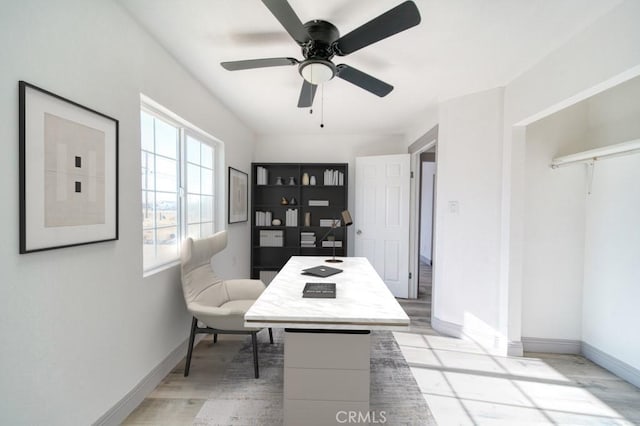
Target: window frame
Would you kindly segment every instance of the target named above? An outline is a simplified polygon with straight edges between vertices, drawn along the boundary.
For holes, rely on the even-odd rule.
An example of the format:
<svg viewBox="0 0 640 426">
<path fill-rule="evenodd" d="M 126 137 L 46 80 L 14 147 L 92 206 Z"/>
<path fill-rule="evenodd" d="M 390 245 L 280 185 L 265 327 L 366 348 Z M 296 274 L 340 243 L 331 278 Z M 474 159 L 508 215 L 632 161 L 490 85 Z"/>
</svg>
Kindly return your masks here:
<svg viewBox="0 0 640 426">
<path fill-rule="evenodd" d="M 143 257 L 143 278 L 180 264 L 181 247 L 188 234 L 187 171 L 188 162 L 187 155 L 187 138 L 190 137 L 201 143 L 209 146 L 212 150 L 212 176 L 213 180 L 212 189 L 213 193 L 212 208 L 212 233 L 226 229 L 224 217 L 225 202 L 224 183 L 226 178 L 224 172 L 224 143 L 201 129 L 195 126 L 149 98 L 141 94 L 139 113 L 139 152 L 141 156 L 143 152 L 142 139 L 141 115 L 143 112 L 174 127 L 178 130 L 176 169 L 177 182 L 176 186 L 177 196 L 177 218 L 176 223 L 177 233 L 177 257 L 148 265 L 144 253 L 144 241 L 142 241 Z M 141 206 L 144 200 L 142 195 L 145 190 L 139 180 L 141 187 L 139 191 Z M 159 155 L 154 146 L 153 155 Z M 138 163 L 142 170 L 142 158 Z M 157 189 L 154 185 L 153 193 L 157 194 Z M 159 244 L 154 237 L 154 245 Z M 154 231 L 158 229 L 154 224 Z M 143 226 L 142 235 L 145 229 Z"/>
</svg>

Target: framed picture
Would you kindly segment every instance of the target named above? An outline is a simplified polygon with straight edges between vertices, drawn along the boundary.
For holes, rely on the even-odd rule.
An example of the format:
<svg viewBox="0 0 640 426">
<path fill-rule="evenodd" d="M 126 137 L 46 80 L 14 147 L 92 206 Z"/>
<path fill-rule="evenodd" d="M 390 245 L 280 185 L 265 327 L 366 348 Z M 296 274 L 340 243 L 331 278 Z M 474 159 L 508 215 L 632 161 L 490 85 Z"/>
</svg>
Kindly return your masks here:
<svg viewBox="0 0 640 426">
<path fill-rule="evenodd" d="M 20 254 L 114 240 L 118 240 L 118 121 L 110 117 L 20 80 L 19 85 L 19 130 Z"/>
<path fill-rule="evenodd" d="M 228 223 L 246 222 L 248 219 L 248 174 L 233 168 L 229 166 L 228 183 Z"/>
</svg>

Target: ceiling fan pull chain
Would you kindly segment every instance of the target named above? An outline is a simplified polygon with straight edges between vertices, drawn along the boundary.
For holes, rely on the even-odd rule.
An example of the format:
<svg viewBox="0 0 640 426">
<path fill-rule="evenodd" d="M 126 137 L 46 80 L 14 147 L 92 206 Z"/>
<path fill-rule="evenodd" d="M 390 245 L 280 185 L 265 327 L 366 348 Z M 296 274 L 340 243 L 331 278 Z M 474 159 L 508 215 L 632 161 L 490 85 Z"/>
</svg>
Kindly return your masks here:
<svg viewBox="0 0 640 426">
<path fill-rule="evenodd" d="M 320 127 L 323 128 L 324 128 L 324 122 L 323 124 L 324 118 L 324 84 L 322 84 L 321 87 L 321 122 Z"/>
<path fill-rule="evenodd" d="M 310 114 L 313 114 L 313 105 L 312 107 L 313 101 L 313 90 L 310 90 L 309 93 L 309 100 L 310 110 Z M 313 69 L 311 69 L 311 76 L 313 79 Z"/>
</svg>

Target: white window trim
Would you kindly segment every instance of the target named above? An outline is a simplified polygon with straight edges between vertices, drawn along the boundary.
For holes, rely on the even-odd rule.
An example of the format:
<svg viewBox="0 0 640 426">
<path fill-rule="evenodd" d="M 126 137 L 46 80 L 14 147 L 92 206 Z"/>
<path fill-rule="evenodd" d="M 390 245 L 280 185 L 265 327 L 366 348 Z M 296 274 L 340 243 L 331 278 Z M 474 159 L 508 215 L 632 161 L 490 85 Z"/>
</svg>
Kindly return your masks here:
<svg viewBox="0 0 640 426">
<path fill-rule="evenodd" d="M 227 197 L 225 184 L 227 177 L 224 158 L 225 148 L 224 142 L 182 118 L 145 95 L 140 93 L 140 110 L 159 118 L 178 128 L 180 132 L 180 143 L 178 155 L 178 161 L 180 165 L 180 182 L 185 183 L 186 163 L 186 136 L 190 136 L 209 145 L 213 149 L 214 161 L 214 201 L 213 208 L 214 232 L 226 230 L 226 221 L 225 210 Z M 171 268 L 180 264 L 180 253 L 181 247 L 187 233 L 187 227 L 186 220 L 183 220 L 183 216 L 186 211 L 186 194 L 183 187 L 179 187 L 178 192 L 180 207 L 178 225 L 180 229 L 180 241 L 178 247 L 178 257 L 145 269 L 143 257 L 143 277 L 147 277 Z M 137 127 L 140 131 L 140 122 Z"/>
</svg>

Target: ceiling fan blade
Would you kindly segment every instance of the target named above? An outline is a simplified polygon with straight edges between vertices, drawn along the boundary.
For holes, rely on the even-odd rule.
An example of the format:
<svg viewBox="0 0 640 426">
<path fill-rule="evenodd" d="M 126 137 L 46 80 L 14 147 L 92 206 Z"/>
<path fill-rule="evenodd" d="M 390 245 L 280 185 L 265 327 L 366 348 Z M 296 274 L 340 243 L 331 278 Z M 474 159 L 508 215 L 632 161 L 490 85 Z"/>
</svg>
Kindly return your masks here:
<svg viewBox="0 0 640 426">
<path fill-rule="evenodd" d="M 384 97 L 393 90 L 393 86 L 390 85 L 363 72 L 343 64 L 341 64 L 336 67 L 336 74 L 338 77 L 351 83 L 380 97 Z"/>
<path fill-rule="evenodd" d="M 300 62 L 294 58 L 285 57 L 281 58 L 270 58 L 245 60 L 225 62 L 221 62 L 221 66 L 229 71 L 233 71 L 249 69 L 270 67 L 292 65 L 296 65 Z"/>
<path fill-rule="evenodd" d="M 406 1 L 401 4 L 357 28 L 339 39 L 335 42 L 336 54 L 343 56 L 352 53 L 362 48 L 377 42 L 419 24 L 421 19 L 418 9 L 413 1 Z"/>
<path fill-rule="evenodd" d="M 301 90 L 298 103 L 298 108 L 304 108 L 311 107 L 313 103 L 314 97 L 317 89 L 317 85 L 314 85 L 303 79 L 303 84 Z"/>
<path fill-rule="evenodd" d="M 290 5 L 287 0 L 262 0 L 265 5 L 281 24 L 285 29 L 298 44 L 303 44 L 310 40 L 309 34 L 305 28 L 297 15 Z"/>
</svg>

